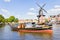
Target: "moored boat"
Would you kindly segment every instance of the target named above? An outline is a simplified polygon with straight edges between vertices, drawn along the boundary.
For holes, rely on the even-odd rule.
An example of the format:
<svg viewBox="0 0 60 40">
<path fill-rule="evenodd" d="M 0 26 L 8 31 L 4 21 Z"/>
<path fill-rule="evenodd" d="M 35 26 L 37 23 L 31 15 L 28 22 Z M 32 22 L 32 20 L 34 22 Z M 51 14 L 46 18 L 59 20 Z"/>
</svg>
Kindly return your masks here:
<svg viewBox="0 0 60 40">
<path fill-rule="evenodd" d="M 32 32 L 41 33 L 45 32 L 43 33 L 51 33 L 53 31 L 51 30 L 18 30 L 21 32 Z"/>
<path fill-rule="evenodd" d="M 28 28 L 30 27 L 22 27 L 24 28 L 20 27 L 19 30 L 21 32 L 41 32 L 39 33 L 44 32 L 47 33 L 45 32 L 49 33 L 52 32 L 52 27 L 51 26 L 43 25 L 37 25 L 34 27 L 35 26 Z"/>
<path fill-rule="evenodd" d="M 16 31 L 18 31 L 19 30 L 17 26 L 18 26 L 18 23 L 14 24 L 10 23 L 7 24 L 10 26 L 11 30 Z"/>
<path fill-rule="evenodd" d="M 42 33 L 40 32 L 48 33 L 52 32 L 52 28 L 24 28 L 26 29 L 21 29 L 18 31 L 23 32 L 39 32 Z"/>
<path fill-rule="evenodd" d="M 32 26 L 32 24 L 30 24 L 30 27 L 28 23 L 27 25 L 22 23 L 23 24 L 18 25 L 20 26 L 16 25 L 19 27 L 15 27 L 11 25 L 10 25 L 12 30 L 14 31 L 25 32 L 40 32 L 40 33 L 42 32 L 47 33 L 45 32 L 49 33 L 52 32 L 52 27 L 51 26 L 43 25 L 38 25 Z M 28 27 L 26 26 L 28 25 Z"/>
</svg>

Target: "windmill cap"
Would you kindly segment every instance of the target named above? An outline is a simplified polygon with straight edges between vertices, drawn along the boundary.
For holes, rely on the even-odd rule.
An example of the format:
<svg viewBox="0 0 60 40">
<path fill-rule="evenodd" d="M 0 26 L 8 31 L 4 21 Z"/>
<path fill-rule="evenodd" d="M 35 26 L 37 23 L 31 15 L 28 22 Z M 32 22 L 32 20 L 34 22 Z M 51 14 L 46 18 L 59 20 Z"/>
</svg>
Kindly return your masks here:
<svg viewBox="0 0 60 40">
<path fill-rule="evenodd" d="M 37 17 L 46 16 L 44 15 L 38 15 Z"/>
</svg>

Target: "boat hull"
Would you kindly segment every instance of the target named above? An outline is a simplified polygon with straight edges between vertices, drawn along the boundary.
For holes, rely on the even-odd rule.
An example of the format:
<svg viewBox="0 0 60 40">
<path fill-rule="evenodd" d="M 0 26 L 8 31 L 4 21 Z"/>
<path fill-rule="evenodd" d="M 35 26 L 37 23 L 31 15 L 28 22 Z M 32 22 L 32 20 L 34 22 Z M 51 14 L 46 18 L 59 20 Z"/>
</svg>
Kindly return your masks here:
<svg viewBox="0 0 60 40">
<path fill-rule="evenodd" d="M 20 32 L 35 32 L 40 33 L 38 32 L 42 33 L 41 32 L 47 33 L 51 33 L 52 32 L 52 28 L 27 28 L 23 29 L 19 29 Z"/>
<path fill-rule="evenodd" d="M 47 33 L 51 33 L 52 31 L 52 27 L 46 28 L 18 28 L 12 27 L 13 32 L 14 31 L 25 32 L 40 32 L 41 33 L 42 32 Z"/>
<path fill-rule="evenodd" d="M 18 30 L 21 32 L 32 32 L 36 33 L 34 32 L 39 33 L 40 31 L 40 33 L 44 32 L 45 33 L 51 33 L 53 31 L 51 30 L 47 29 L 49 30 Z"/>
</svg>

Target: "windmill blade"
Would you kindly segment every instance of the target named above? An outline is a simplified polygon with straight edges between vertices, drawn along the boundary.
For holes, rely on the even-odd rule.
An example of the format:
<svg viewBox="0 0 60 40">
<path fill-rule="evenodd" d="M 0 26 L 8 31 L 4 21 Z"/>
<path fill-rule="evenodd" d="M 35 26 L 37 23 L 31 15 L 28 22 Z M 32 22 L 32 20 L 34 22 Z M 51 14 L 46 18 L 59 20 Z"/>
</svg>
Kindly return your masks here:
<svg viewBox="0 0 60 40">
<path fill-rule="evenodd" d="M 41 9 L 45 11 L 46 13 L 48 12 L 43 9 L 43 8 L 46 4 L 45 3 L 42 7 L 37 3 L 36 3 L 40 8 Z"/>
<path fill-rule="evenodd" d="M 38 7 L 43 8 L 37 3 L 36 2 L 37 6 L 40 6 Z"/>
<path fill-rule="evenodd" d="M 41 7 L 37 2 L 36 4 L 41 8 L 42 8 L 47 4 L 45 4 Z"/>
<path fill-rule="evenodd" d="M 44 12 L 49 13 L 44 9 L 43 8 Z"/>
<path fill-rule="evenodd" d="M 43 8 L 46 4 L 45 4 L 41 7 Z"/>
<path fill-rule="evenodd" d="M 48 12 L 44 9 L 42 8 L 46 5 L 45 3 L 42 7 L 37 3 L 36 3 L 40 8 L 40 10 L 45 10 L 43 11 L 47 13 Z"/>
</svg>

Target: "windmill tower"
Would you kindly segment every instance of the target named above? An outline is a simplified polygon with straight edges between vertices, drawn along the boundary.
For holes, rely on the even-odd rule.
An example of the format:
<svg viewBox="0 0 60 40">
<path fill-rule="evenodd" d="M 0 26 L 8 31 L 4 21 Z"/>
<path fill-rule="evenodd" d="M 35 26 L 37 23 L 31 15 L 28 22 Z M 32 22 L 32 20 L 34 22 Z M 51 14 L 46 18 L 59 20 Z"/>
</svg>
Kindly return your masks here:
<svg viewBox="0 0 60 40">
<path fill-rule="evenodd" d="M 44 16 L 43 11 L 47 13 L 48 12 L 44 9 L 42 8 L 46 5 L 45 4 L 41 7 L 38 3 L 36 3 L 39 8 L 40 6 L 39 13 L 37 16 L 38 18 L 38 25 L 40 22 L 40 17 L 43 16 L 44 18 L 45 14 Z"/>
</svg>

